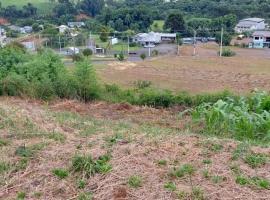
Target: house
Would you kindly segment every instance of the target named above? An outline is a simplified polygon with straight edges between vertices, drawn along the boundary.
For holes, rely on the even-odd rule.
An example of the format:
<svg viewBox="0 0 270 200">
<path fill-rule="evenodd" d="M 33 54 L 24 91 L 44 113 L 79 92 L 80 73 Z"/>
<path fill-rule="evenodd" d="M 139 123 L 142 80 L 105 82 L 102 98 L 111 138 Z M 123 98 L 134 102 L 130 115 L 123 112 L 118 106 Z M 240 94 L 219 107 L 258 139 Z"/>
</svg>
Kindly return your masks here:
<svg viewBox="0 0 270 200">
<path fill-rule="evenodd" d="M 72 28 L 75 26 L 79 27 L 80 28 L 84 26 L 85 26 L 84 22 L 68 22 L 68 26 Z"/>
<path fill-rule="evenodd" d="M 176 35 L 174 32 L 173 34 L 167 33 L 156 33 L 152 31 L 148 33 L 139 33 L 132 38 L 132 42 L 138 43 L 142 45 L 154 44 L 159 43 L 168 43 L 170 41 L 175 41 L 176 37 Z"/>
<path fill-rule="evenodd" d="M 67 28 L 68 30 L 68 27 L 64 25 L 62 25 L 58 27 L 60 33 L 64 33 Z"/>
<path fill-rule="evenodd" d="M 236 32 L 241 33 L 243 32 L 241 31 L 248 31 L 259 30 L 263 30 L 265 29 L 267 24 L 265 24 L 265 19 L 259 18 L 248 18 L 240 20 L 238 24 L 236 25 L 235 30 Z"/>
<path fill-rule="evenodd" d="M 22 42 L 22 44 L 26 47 L 28 51 L 35 51 L 35 43 L 33 42 Z"/>
<path fill-rule="evenodd" d="M 262 48 L 266 47 L 270 48 L 270 31 L 262 30 L 258 31 L 256 31 L 252 34 L 253 38 L 253 48 Z"/>
<path fill-rule="evenodd" d="M 23 33 L 32 33 L 33 31 L 32 27 L 30 26 L 26 26 L 22 28 L 20 28 L 20 32 Z"/>
<path fill-rule="evenodd" d="M 20 32 L 20 30 L 21 28 L 17 26 L 13 25 L 7 27 L 12 31 L 16 31 Z"/>
</svg>

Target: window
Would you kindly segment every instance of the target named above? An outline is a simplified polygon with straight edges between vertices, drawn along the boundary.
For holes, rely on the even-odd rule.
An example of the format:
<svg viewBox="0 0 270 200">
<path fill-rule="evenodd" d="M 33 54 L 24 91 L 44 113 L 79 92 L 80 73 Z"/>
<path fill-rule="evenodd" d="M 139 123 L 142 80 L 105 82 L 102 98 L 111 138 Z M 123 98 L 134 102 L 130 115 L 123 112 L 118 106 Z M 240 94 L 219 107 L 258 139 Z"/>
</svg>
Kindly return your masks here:
<svg viewBox="0 0 270 200">
<path fill-rule="evenodd" d="M 259 37 L 256 37 L 253 39 L 258 40 L 259 40 Z"/>
<path fill-rule="evenodd" d="M 263 39 L 261 36 L 260 39 Z"/>
</svg>

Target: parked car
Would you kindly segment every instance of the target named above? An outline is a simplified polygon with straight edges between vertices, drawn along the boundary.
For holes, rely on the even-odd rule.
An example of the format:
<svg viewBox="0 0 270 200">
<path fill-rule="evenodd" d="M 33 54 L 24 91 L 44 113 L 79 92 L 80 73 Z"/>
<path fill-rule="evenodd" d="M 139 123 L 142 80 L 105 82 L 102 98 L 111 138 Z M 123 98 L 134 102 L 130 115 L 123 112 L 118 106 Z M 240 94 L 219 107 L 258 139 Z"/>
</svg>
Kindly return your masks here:
<svg viewBox="0 0 270 200">
<path fill-rule="evenodd" d="M 152 44 L 151 44 L 149 45 L 144 45 L 144 48 L 152 48 L 156 46 Z"/>
</svg>

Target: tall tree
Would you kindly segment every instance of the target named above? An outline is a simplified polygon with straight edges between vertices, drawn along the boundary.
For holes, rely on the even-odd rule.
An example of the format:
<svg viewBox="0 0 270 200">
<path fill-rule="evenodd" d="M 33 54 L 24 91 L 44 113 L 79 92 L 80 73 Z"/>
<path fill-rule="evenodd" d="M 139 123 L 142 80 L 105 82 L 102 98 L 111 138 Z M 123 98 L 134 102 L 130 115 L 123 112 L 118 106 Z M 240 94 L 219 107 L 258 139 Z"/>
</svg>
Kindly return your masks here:
<svg viewBox="0 0 270 200">
<path fill-rule="evenodd" d="M 79 2 L 78 3 L 80 8 L 85 14 L 92 15 L 90 16 L 94 17 L 98 14 L 99 14 L 101 10 L 105 5 L 105 4 L 104 0 L 83 0 Z"/>
<path fill-rule="evenodd" d="M 163 29 L 167 29 L 170 28 L 171 30 L 171 32 L 177 32 L 183 29 L 184 29 L 185 22 L 183 17 L 181 13 L 179 12 L 175 12 L 170 14 L 169 15 L 166 19 L 163 26 Z"/>
</svg>

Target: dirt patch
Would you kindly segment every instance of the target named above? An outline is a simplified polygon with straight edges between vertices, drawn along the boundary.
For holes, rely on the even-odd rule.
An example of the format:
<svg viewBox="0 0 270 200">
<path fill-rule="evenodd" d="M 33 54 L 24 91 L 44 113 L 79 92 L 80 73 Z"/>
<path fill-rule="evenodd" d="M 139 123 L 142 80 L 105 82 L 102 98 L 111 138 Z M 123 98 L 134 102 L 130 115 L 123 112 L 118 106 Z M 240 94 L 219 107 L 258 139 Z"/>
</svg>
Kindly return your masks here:
<svg viewBox="0 0 270 200">
<path fill-rule="evenodd" d="M 11 24 L 10 23 L 6 18 L 0 17 L 0 24 L 7 26 Z"/>
<path fill-rule="evenodd" d="M 91 19 L 91 17 L 85 14 L 80 14 L 76 15 L 76 17 L 77 20 L 86 19 Z"/>
</svg>

